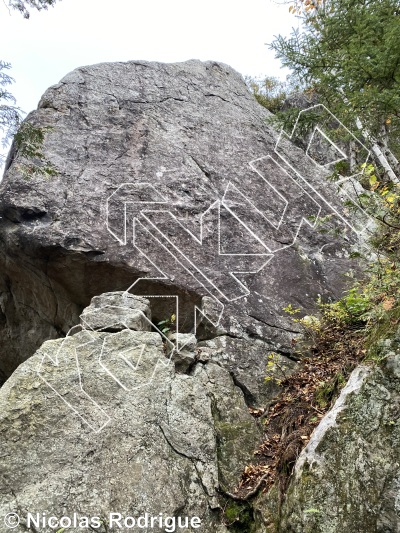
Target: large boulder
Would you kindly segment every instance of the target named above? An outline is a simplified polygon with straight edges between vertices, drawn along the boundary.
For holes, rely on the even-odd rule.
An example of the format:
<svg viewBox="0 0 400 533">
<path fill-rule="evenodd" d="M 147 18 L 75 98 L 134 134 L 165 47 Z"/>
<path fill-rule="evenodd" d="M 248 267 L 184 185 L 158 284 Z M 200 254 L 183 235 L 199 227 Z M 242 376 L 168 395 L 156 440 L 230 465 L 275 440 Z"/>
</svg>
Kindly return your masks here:
<svg viewBox="0 0 400 533">
<path fill-rule="evenodd" d="M 110 293 L 95 299 L 83 315 L 98 314 L 97 330 L 84 322 L 63 339 L 46 341 L 36 353 L 18 368 L 0 390 L 0 516 L 14 526 L 17 512 L 21 522 L 14 532 L 39 531 L 46 533 L 62 530 L 68 522 L 60 522 L 61 518 L 72 519 L 76 512 L 78 525 L 65 528 L 73 533 L 94 531 L 88 526 L 77 527 L 87 518 L 99 517 L 104 523 L 97 531 L 104 533 L 111 530 L 110 515 L 137 518 L 147 516 L 168 518 L 170 525 L 163 528 L 148 527 L 122 530 L 171 531 L 171 517 L 196 519 L 193 526 L 175 530 L 227 533 L 218 499 L 219 489 L 232 492 L 243 468 L 251 459 L 255 443 L 261 438 L 255 419 L 249 413 L 242 391 L 235 384 L 229 372 L 213 361 L 197 361 L 189 373 L 177 372 L 161 333 L 137 330 L 137 323 L 131 324 L 132 329 L 120 323 L 123 306 L 121 295 Z M 135 308 L 141 312 L 147 312 L 146 299 L 132 298 L 125 302 L 127 315 Z M 114 317 L 107 302 L 118 303 Z M 109 325 L 104 320 L 104 309 L 108 310 Z"/>
<path fill-rule="evenodd" d="M 360 367 L 354 371 L 333 410 L 316 430 L 310 442 L 299 458 L 296 468 L 296 476 L 284 506 L 281 526 L 286 532 L 334 533 L 340 531 L 357 533 L 361 530 L 366 533 L 400 533 L 400 356 L 398 352 L 389 356 L 382 368 Z"/>
<path fill-rule="evenodd" d="M 386 350 L 386 356 L 380 366 L 362 365 L 354 370 L 334 406 L 315 429 L 308 444 L 298 457 L 293 477 L 287 494 L 284 498 L 275 487 L 268 495 L 261 495 L 255 503 L 258 531 L 294 533 L 337 533 L 343 531 L 350 533 L 400 533 L 400 368 L 399 335 L 396 339 L 384 341 L 389 345 L 396 345 L 395 349 Z"/>
<path fill-rule="evenodd" d="M 152 319 L 156 324 L 176 315 L 181 333 L 194 333 L 202 314 L 193 310 L 196 306 L 206 315 L 196 332 L 204 342 L 217 335 L 227 338 L 218 342 L 228 353 L 223 357 L 238 383 L 243 382 L 253 403 L 268 396 L 262 379 L 269 351 L 290 354 L 292 339 L 297 329 L 281 309 L 291 303 L 307 312 L 313 309 L 318 294 L 325 298 L 338 296 L 345 284 L 344 274 L 351 266 L 349 252 L 355 234 L 333 184 L 325 180 L 330 168 L 316 165 L 311 156 L 296 148 L 286 136 L 281 137 L 266 123 L 270 113 L 256 102 L 239 74 L 223 63 L 191 61 L 171 64 L 132 61 L 127 63 L 111 63 L 79 68 L 44 93 L 38 108 L 26 119 L 34 128 L 46 128 L 42 159 L 27 160 L 16 144 L 11 149 L 0 193 L 0 371 L 4 380 L 45 341 L 65 335 L 94 296 L 109 291 L 127 291 L 150 298 Z M 328 233 L 318 232 L 316 221 L 326 221 Z M 49 166 L 57 172 L 53 176 L 44 175 Z"/>
<path fill-rule="evenodd" d="M 327 130 L 322 122 L 303 139 L 300 127 L 280 136 L 268 124 L 270 114 L 253 99 L 240 75 L 222 63 L 191 61 L 171 65 L 135 61 L 80 67 L 48 90 L 25 122 L 45 135 L 39 157 L 27 158 L 20 143 L 12 145 L 0 191 L 0 381 L 5 382 L 0 391 L 0 518 L 16 511 L 22 520 L 17 533 L 28 530 L 27 513 L 39 514 L 43 521 L 30 529 L 49 533 L 55 529 L 45 519 L 49 516 L 99 516 L 103 523 L 99 531 L 109 531 L 109 514 L 198 517 L 205 532 L 227 533 L 220 494 L 232 493 L 260 438 L 260 430 L 248 407 L 265 407 L 277 391 L 275 380 L 264 381 L 269 353 L 278 352 L 288 373 L 297 367 L 292 344 L 300 329 L 287 312 L 299 307 L 304 315 L 314 312 L 316 299 L 338 298 L 346 285 L 346 271 L 359 268 L 352 258 L 360 251 L 369 223 L 365 213 L 348 210 L 356 183 L 343 178 L 340 190 L 328 178 L 336 161 L 346 159 L 345 144 L 337 145 L 327 137 L 335 118 L 324 109 Z M 324 419 L 300 457 L 286 501 L 276 491 L 245 504 L 255 515 L 251 528 L 299 532 L 398 532 L 398 450 L 399 368 L 397 347 L 381 368 L 361 367 L 355 371 L 332 412 Z M 196 523 L 185 529 L 197 531 Z"/>
</svg>

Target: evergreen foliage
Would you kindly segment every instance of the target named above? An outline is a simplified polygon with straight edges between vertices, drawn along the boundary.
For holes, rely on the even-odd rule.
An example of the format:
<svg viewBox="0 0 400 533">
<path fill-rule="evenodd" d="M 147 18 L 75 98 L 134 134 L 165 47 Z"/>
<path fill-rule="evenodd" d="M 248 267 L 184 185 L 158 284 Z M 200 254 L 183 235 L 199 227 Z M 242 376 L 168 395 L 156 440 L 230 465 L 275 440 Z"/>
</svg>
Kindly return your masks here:
<svg viewBox="0 0 400 533">
<path fill-rule="evenodd" d="M 14 82 L 14 79 L 5 72 L 11 68 L 10 63 L 0 59 L 0 142 L 3 149 L 7 147 L 18 129 L 22 121 L 22 112 L 20 108 L 16 106 L 16 102 L 15 98 L 8 90 L 8 86 Z M 54 5 L 57 0 L 8 0 L 8 7 L 18 11 L 27 19 L 30 17 L 30 9 L 35 9 L 40 11 Z M 4 156 L 0 155 L 0 166 L 4 161 Z"/>
<path fill-rule="evenodd" d="M 0 60 L 0 122 L 1 144 L 4 149 L 7 146 L 15 133 L 22 120 L 21 110 L 15 105 L 16 103 L 15 99 L 12 94 L 8 91 L 8 87 L 14 80 L 5 72 L 11 68 L 10 64 Z M 1 155 L 0 157 L 0 163 L 1 161 Z"/>
<path fill-rule="evenodd" d="M 12 9 L 18 10 L 27 20 L 30 16 L 30 9 L 35 9 L 40 11 L 54 5 L 57 0 L 8 0 L 8 6 Z"/>
<path fill-rule="evenodd" d="M 289 68 L 301 82 L 317 91 L 320 101 L 352 130 L 361 129 L 368 132 L 372 140 L 377 141 L 395 172 L 399 173 L 400 137 L 400 0 L 298 0 L 289 9 L 302 19 L 301 29 L 294 29 L 290 37 L 277 36 L 270 45 L 284 66 Z"/>
</svg>

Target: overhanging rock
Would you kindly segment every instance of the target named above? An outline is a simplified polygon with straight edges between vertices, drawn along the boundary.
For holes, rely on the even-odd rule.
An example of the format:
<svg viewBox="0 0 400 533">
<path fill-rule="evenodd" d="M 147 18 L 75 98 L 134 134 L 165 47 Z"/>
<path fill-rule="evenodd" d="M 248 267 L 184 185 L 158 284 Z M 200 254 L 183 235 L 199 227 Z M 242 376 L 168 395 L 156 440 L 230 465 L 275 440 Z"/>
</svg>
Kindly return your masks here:
<svg viewBox="0 0 400 533">
<path fill-rule="evenodd" d="M 175 316 L 181 333 L 192 333 L 201 320 L 202 300 L 211 302 L 206 313 L 211 325 L 204 318 L 196 334 L 204 340 L 219 334 L 251 343 L 255 340 L 261 342 L 255 372 L 262 376 L 270 349 L 289 354 L 296 329 L 281 309 L 290 303 L 310 312 L 318 295 L 329 297 L 339 295 L 345 283 L 343 274 L 350 268 L 349 250 L 356 237 L 334 187 L 323 178 L 330 172 L 316 165 L 311 158 L 284 138 L 279 139 L 266 121 L 270 114 L 256 102 L 238 73 L 222 63 L 192 61 L 170 64 L 133 61 L 80 67 L 44 93 L 38 108 L 26 119 L 36 127 L 48 127 L 43 148 L 44 157 L 57 170 L 56 176 L 25 175 L 32 164 L 40 167 L 41 161 L 26 161 L 13 145 L 0 192 L 0 369 L 5 378 L 46 340 L 67 334 L 93 296 L 110 291 L 126 291 L 149 298 L 153 323 Z M 325 235 L 317 231 L 316 222 L 330 215 Z M 236 365 L 242 369 L 247 366 L 245 349 Z M 253 368 L 245 379 L 251 381 Z"/>
</svg>

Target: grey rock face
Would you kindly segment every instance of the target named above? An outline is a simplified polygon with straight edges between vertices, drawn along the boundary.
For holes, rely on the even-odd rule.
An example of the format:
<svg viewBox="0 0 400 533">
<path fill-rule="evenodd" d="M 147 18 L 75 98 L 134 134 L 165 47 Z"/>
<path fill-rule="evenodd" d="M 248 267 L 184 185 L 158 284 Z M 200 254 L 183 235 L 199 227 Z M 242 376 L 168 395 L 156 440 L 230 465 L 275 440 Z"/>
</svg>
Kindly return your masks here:
<svg viewBox="0 0 400 533">
<path fill-rule="evenodd" d="M 167 352 L 174 363 L 177 370 L 185 372 L 191 368 L 196 361 L 197 351 L 197 339 L 193 334 L 173 333 L 168 335 L 168 339 L 172 344 L 167 346 Z"/>
<path fill-rule="evenodd" d="M 144 298 L 135 296 L 125 292 L 118 293 L 107 293 L 93 298 L 89 307 L 84 310 L 80 317 L 82 325 L 87 329 L 99 330 L 104 329 L 117 331 L 123 329 L 130 329 L 140 331 L 151 331 L 152 327 L 151 317 L 150 302 Z"/>
<path fill-rule="evenodd" d="M 264 405 L 278 392 L 278 388 L 273 382 L 266 385 L 265 381 L 266 371 L 266 365 L 265 361 L 274 347 L 273 342 L 266 342 L 259 339 L 255 340 L 250 338 L 234 338 L 224 335 L 199 343 L 199 349 L 198 358 L 202 361 L 206 362 L 210 360 L 215 361 L 230 371 L 236 383 L 244 393 L 248 405 Z M 296 363 L 288 357 L 282 356 L 281 363 L 287 370 L 289 375 L 292 370 L 296 368 Z"/>
<path fill-rule="evenodd" d="M 260 436 L 246 406 L 266 405 L 276 390 L 264 381 L 268 353 L 278 351 L 289 371 L 296 366 L 289 356 L 297 328 L 282 309 L 289 304 L 312 313 L 317 294 L 325 298 L 340 296 L 345 283 L 344 273 L 355 264 L 348 257 L 363 219 L 356 228 L 348 218 L 334 185 L 324 180 L 330 169 L 313 164 L 312 155 L 318 147 L 306 154 L 267 126 L 268 112 L 253 99 L 239 75 L 224 64 L 193 61 L 170 65 L 135 61 L 78 68 L 48 90 L 28 119 L 34 126 L 49 127 L 42 151 L 58 172 L 49 179 L 35 175 L 26 180 L 20 168 L 26 162 L 13 146 L 0 190 L 0 378 L 9 378 L 0 391 L 0 517 L 12 511 L 71 515 L 75 512 L 105 518 L 111 510 L 130 515 L 155 514 L 200 516 L 205 532 L 227 533 L 220 515 L 217 490 L 232 491 Z M 283 531 L 357 532 L 361 523 L 366 533 L 395 531 L 398 514 L 398 426 L 398 362 L 391 354 L 385 370 L 370 373 L 318 429 L 298 465 L 298 474 L 281 514 Z M 167 339 L 155 331 L 151 324 L 172 323 L 180 332 Z M 181 335 L 187 341 L 185 350 L 173 350 Z M 324 224 L 325 233 L 318 232 L 316 220 Z M 23 522 L 16 532 L 25 531 Z"/>
<path fill-rule="evenodd" d="M 217 496 L 219 486 L 232 491 L 243 466 L 250 460 L 254 445 L 261 435 L 249 413 L 241 390 L 236 387 L 229 372 L 214 362 L 197 363 L 190 374 L 175 373 L 173 362 L 168 359 L 161 335 L 155 332 L 126 329 L 114 332 L 82 329 L 68 338 L 46 341 L 38 352 L 19 367 L 0 390 L 0 517 L 18 511 L 22 524 L 13 531 L 25 532 L 27 513 L 60 517 L 78 515 L 108 519 L 110 512 L 136 517 L 146 514 L 152 515 L 200 517 L 202 531 L 223 533 L 228 531 L 223 524 Z M 102 303 L 120 303 L 121 294 L 107 294 L 93 300 L 91 307 L 102 315 Z M 127 311 L 147 306 L 142 299 L 132 298 L 127 303 Z M 44 526 L 40 531 L 50 533 L 54 528 Z M 103 533 L 110 530 L 104 526 L 97 530 Z M 188 527 L 185 531 L 193 532 L 200 530 Z M 69 528 L 74 533 L 80 528 Z"/>
<path fill-rule="evenodd" d="M 344 285 L 344 273 L 349 267 L 348 251 L 353 234 L 340 217 L 347 219 L 333 185 L 323 180 L 328 171 L 320 168 L 285 138 L 280 138 L 265 122 L 269 115 L 250 95 L 241 77 L 225 64 L 191 61 L 171 65 L 133 61 L 81 67 L 44 93 L 37 110 L 27 117 L 34 126 L 49 127 L 43 148 L 44 155 L 57 170 L 57 176 L 24 178 L 21 172 L 22 157 L 13 146 L 0 190 L 0 370 L 6 377 L 47 339 L 64 336 L 97 293 L 125 291 L 150 298 L 152 320 L 156 323 L 176 314 L 175 297 L 179 297 L 179 332 L 194 332 L 194 306 L 201 308 L 202 297 L 209 297 L 212 331 L 252 342 L 259 339 L 272 349 L 288 354 L 295 330 L 281 309 L 290 303 L 310 312 L 318 294 L 327 297 L 339 295 Z M 244 348 L 240 360 L 230 367 L 235 376 L 239 367 L 249 383 L 253 375 L 246 370 L 248 352 Z M 325 236 L 314 229 L 314 219 L 335 212 Z M 197 334 L 204 340 L 210 337 L 204 318 Z M 266 365 L 267 348 L 258 363 L 257 373 Z M 334 237 L 335 230 L 344 230 L 344 239 Z"/>
<path fill-rule="evenodd" d="M 391 353 L 382 368 L 359 367 L 353 373 L 333 409 L 315 430 L 309 443 L 300 456 L 296 465 L 296 474 L 282 509 L 281 530 L 286 532 L 323 533 L 336 533 L 342 531 L 353 533 L 398 533 L 400 529 L 400 428 L 399 420 L 400 408 L 400 354 Z"/>
</svg>

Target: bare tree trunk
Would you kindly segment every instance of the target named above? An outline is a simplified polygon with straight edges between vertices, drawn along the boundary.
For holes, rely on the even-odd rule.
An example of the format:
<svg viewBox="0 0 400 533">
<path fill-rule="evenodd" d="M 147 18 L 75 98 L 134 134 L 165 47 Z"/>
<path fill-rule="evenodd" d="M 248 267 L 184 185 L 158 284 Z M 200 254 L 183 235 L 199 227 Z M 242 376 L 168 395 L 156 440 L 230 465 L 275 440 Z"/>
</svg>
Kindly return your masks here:
<svg viewBox="0 0 400 533">
<path fill-rule="evenodd" d="M 366 139 L 371 143 L 371 151 L 374 156 L 376 161 L 383 167 L 388 176 L 394 183 L 399 183 L 400 185 L 400 180 L 395 173 L 384 153 L 382 151 L 378 143 L 363 126 L 359 118 L 357 116 L 356 121 L 357 127 L 361 132 Z M 399 163 L 396 158 L 397 166 Z"/>
<path fill-rule="evenodd" d="M 368 130 L 365 129 L 359 117 L 356 117 L 356 125 L 358 129 L 362 134 L 371 144 L 370 148 L 376 162 L 378 162 L 384 169 L 389 178 L 395 183 L 400 184 L 400 181 L 385 155 L 382 151 L 376 139 L 372 137 Z M 339 91 L 342 95 L 343 100 L 346 105 L 350 105 L 349 101 L 344 92 L 343 89 L 339 89 Z M 399 164 L 398 160 L 395 157 L 390 151 L 388 147 L 387 149 L 393 158 L 396 163 L 395 168 L 397 168 Z M 387 138 L 387 131 L 383 137 L 383 138 Z"/>
<path fill-rule="evenodd" d="M 383 125 L 381 129 L 380 145 L 385 156 L 394 171 L 398 175 L 400 175 L 400 163 L 389 147 L 389 139 L 388 137 L 389 133 L 386 125 Z"/>
<path fill-rule="evenodd" d="M 384 153 L 388 161 L 396 173 L 396 174 L 400 174 L 400 163 L 391 150 L 387 147 L 386 147 L 384 151 Z"/>
<path fill-rule="evenodd" d="M 357 165 L 357 161 L 356 146 L 354 141 L 350 139 L 349 148 L 350 170 L 351 171 L 353 172 L 355 169 Z"/>
</svg>

